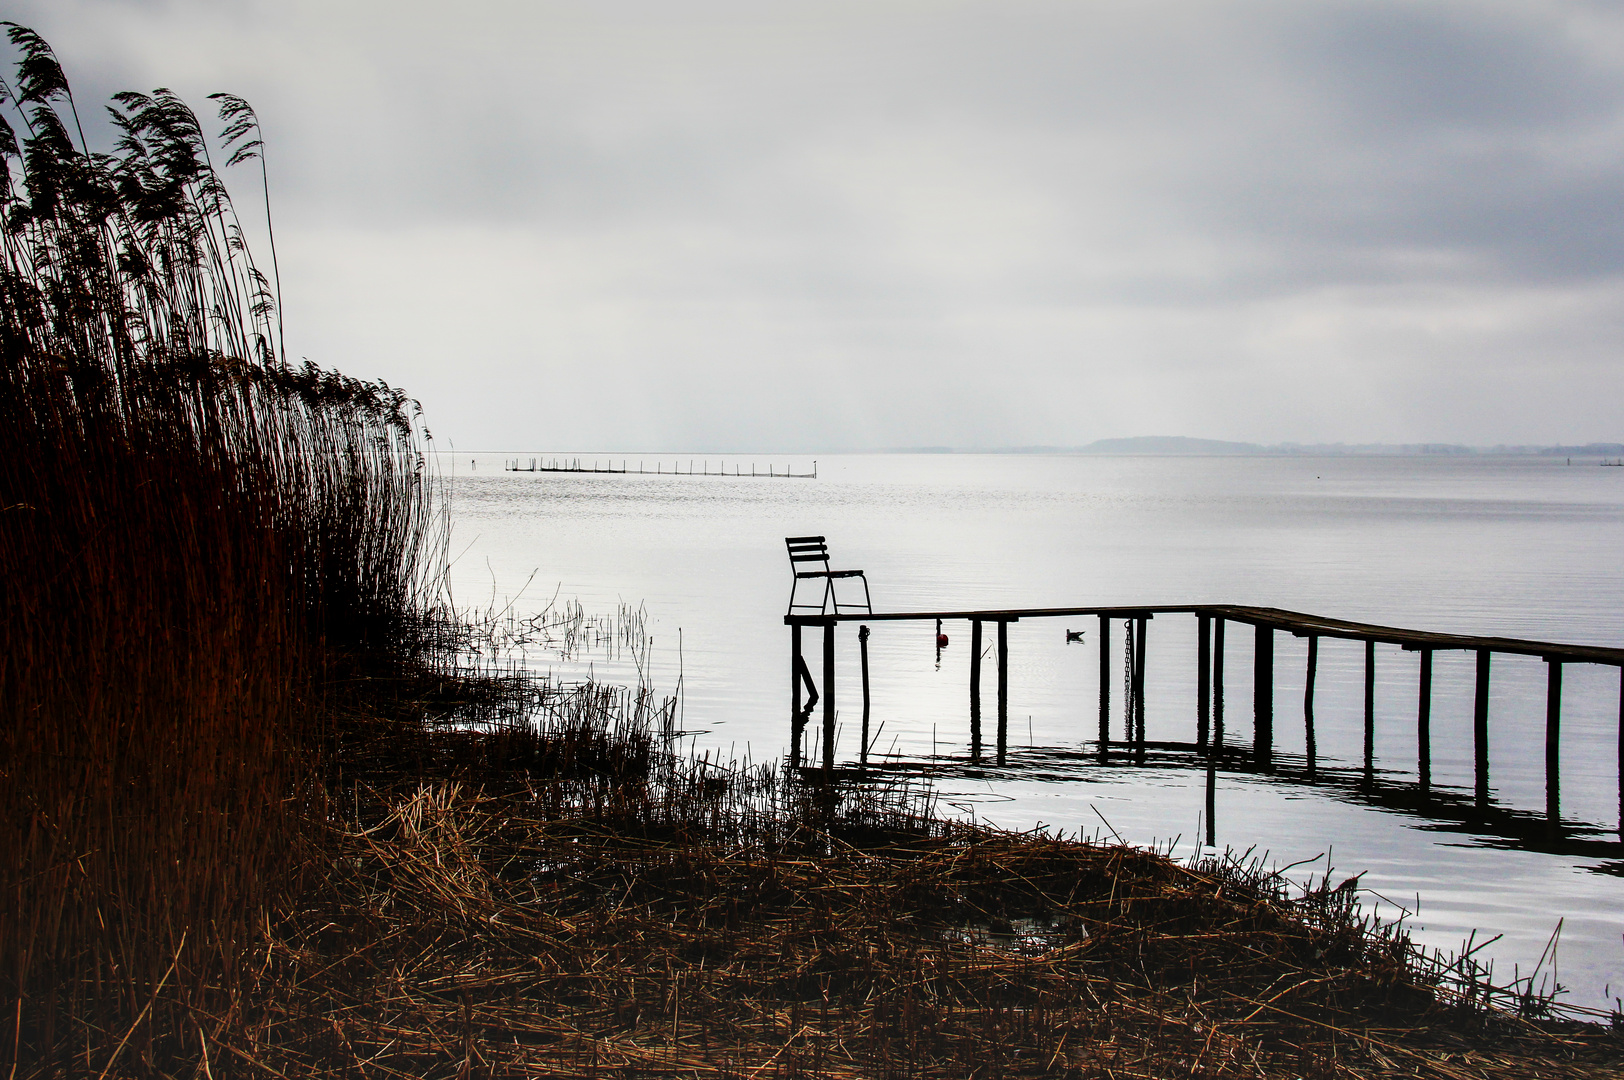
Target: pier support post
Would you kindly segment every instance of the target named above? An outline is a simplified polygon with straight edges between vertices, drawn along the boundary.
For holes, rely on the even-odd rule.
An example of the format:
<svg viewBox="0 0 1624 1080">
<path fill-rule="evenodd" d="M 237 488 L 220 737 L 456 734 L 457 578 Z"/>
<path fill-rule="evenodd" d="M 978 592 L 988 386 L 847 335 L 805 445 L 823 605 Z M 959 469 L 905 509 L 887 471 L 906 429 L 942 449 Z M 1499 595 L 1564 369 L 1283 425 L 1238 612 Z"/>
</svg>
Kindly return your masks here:
<svg viewBox="0 0 1624 1080">
<path fill-rule="evenodd" d="M 1136 647 L 1134 652 L 1135 668 L 1133 675 L 1133 693 L 1134 715 L 1132 719 L 1135 749 L 1137 762 L 1142 764 L 1146 757 L 1145 734 L 1145 681 L 1146 643 L 1148 618 L 1140 615 L 1136 622 Z"/>
<path fill-rule="evenodd" d="M 1476 651 L 1476 682 L 1474 700 L 1474 749 L 1475 805 L 1479 813 L 1487 809 L 1489 794 L 1489 766 L 1488 715 L 1490 684 L 1491 652 L 1485 648 Z"/>
<path fill-rule="evenodd" d="M 1374 786 L 1374 727 L 1375 705 L 1375 640 L 1367 639 L 1364 643 L 1364 713 L 1363 736 L 1364 764 L 1363 782 L 1367 791 Z"/>
<path fill-rule="evenodd" d="M 869 626 L 861 625 L 858 632 L 862 693 L 861 741 L 860 752 L 860 768 L 866 770 L 866 762 L 869 745 L 870 713 L 870 697 L 868 652 Z"/>
<path fill-rule="evenodd" d="M 835 732 L 835 622 L 829 621 L 824 624 L 823 659 L 823 682 L 824 686 L 822 748 L 823 769 L 827 778 L 832 776 L 834 764 Z"/>
<path fill-rule="evenodd" d="M 997 650 L 998 654 L 997 689 L 998 704 L 997 763 L 1001 766 L 1005 764 L 1007 743 L 1008 669 L 1007 620 L 999 620 L 997 624 Z"/>
<path fill-rule="evenodd" d="M 802 731 L 803 727 L 801 685 L 801 669 L 804 664 L 802 648 L 802 628 L 799 622 L 791 625 L 791 656 L 790 671 L 792 694 L 791 732 L 792 736 L 790 756 L 792 768 L 800 765 L 802 749 Z"/>
<path fill-rule="evenodd" d="M 1308 778 L 1312 780 L 1316 777 L 1317 767 L 1317 747 L 1314 710 L 1314 701 L 1317 670 L 1318 635 L 1309 635 L 1307 642 L 1307 653 L 1304 700 L 1305 744 L 1306 769 Z"/>
<path fill-rule="evenodd" d="M 982 749 L 981 704 L 982 621 L 977 619 L 971 621 L 971 636 L 969 682 L 970 707 L 971 749 L 972 761 L 980 761 Z"/>
<path fill-rule="evenodd" d="M 1418 771 L 1418 783 L 1420 794 L 1425 798 L 1430 796 L 1431 770 L 1430 763 L 1430 730 L 1433 664 L 1433 649 L 1423 647 L 1420 651 L 1420 668 L 1417 723 Z"/>
<path fill-rule="evenodd" d="M 1223 671 L 1225 620 L 1217 616 L 1213 630 L 1212 673 L 1212 730 L 1207 756 L 1206 796 L 1205 809 L 1207 826 L 1206 831 L 1206 846 L 1216 847 L 1215 815 L 1216 811 L 1216 768 L 1222 752 L 1224 736 L 1223 699 Z"/>
<path fill-rule="evenodd" d="M 1099 726 L 1098 754 L 1101 762 L 1105 762 L 1109 759 L 1110 679 L 1110 618 L 1102 613 L 1099 617 Z M 1624 740 L 1624 711 L 1621 711 L 1621 740 Z M 1624 809 L 1624 795 L 1621 795 L 1621 809 Z M 1621 690 L 1621 702 L 1624 702 L 1624 690 Z M 1621 761 L 1624 761 L 1624 749 L 1621 749 Z M 1621 782 L 1621 792 L 1624 792 L 1624 782 Z"/>
<path fill-rule="evenodd" d="M 1554 831 L 1560 828 L 1560 714 L 1563 664 L 1561 660 L 1546 657 L 1548 675 L 1545 747 L 1546 811 L 1548 827 Z"/>
<path fill-rule="evenodd" d="M 1213 727 L 1209 756 L 1216 757 L 1220 755 L 1224 745 L 1224 711 L 1225 675 L 1224 670 L 1226 621 L 1221 617 L 1216 617 L 1214 621 L 1213 640 Z"/>
<path fill-rule="evenodd" d="M 1211 678 L 1210 633 L 1211 629 L 1209 616 L 1202 614 L 1198 616 L 1197 722 L 1197 746 L 1203 753 L 1207 749 L 1209 737 Z"/>
<path fill-rule="evenodd" d="M 1273 673 L 1273 627 L 1259 622 L 1255 627 L 1254 682 L 1254 756 L 1256 765 L 1263 770 L 1272 769 Z"/>
</svg>

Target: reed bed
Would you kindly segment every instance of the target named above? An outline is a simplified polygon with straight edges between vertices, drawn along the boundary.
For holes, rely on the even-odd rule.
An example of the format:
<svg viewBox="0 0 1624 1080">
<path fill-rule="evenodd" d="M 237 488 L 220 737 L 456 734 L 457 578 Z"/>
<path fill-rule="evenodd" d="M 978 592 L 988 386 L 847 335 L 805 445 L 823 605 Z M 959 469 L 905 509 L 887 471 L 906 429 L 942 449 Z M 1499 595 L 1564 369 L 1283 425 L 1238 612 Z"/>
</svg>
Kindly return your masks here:
<svg viewBox="0 0 1624 1080">
<path fill-rule="evenodd" d="M 119 140 L 107 153 L 87 147 L 67 79 L 47 44 L 28 29 L 6 23 L 19 58 L 14 84 L 0 83 L 0 972 L 0 1067 L 59 1066 L 94 1045 L 97 1067 L 164 1056 L 152 1033 L 183 1025 L 189 1010 L 234 1001 L 274 900 L 296 886 L 306 822 L 323 801 L 323 764 L 343 702 L 375 674 L 422 662 L 417 635 L 432 585 L 437 530 L 414 405 L 392 387 L 282 362 L 274 287 L 255 265 L 197 117 L 169 91 L 118 95 L 110 109 Z M 254 113 L 238 98 L 220 100 L 229 160 L 252 165 L 261 151 Z"/>
<path fill-rule="evenodd" d="M 1427 962 L 1397 929 L 1360 916 L 1352 882 L 1295 890 L 1255 865 L 1224 858 L 1192 866 L 1117 844 L 988 830 L 939 818 L 926 790 L 901 784 L 830 791 L 769 766 L 736 770 L 670 754 L 592 693 L 559 691 L 533 733 L 541 743 L 630 742 L 636 752 L 573 758 L 562 770 L 496 731 L 416 729 L 360 762 L 325 838 L 326 870 L 272 928 L 254 972 L 256 1009 L 208 1021 L 173 1070 L 249 1076 L 934 1077 L 938 1076 L 1221 1077 L 1581 1077 L 1618 1075 L 1624 1044 L 1608 1026 L 1523 1017 L 1491 1006 L 1446 966 Z"/>
</svg>

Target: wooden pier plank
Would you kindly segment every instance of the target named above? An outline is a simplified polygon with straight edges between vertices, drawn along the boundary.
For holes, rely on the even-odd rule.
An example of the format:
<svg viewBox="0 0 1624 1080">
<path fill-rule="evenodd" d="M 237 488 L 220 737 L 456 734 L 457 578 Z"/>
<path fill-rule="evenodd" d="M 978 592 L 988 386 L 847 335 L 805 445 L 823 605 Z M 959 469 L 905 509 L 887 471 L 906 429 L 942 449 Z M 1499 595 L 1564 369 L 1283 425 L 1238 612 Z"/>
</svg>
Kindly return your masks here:
<svg viewBox="0 0 1624 1080">
<path fill-rule="evenodd" d="M 785 616 L 785 624 L 821 625 L 824 620 L 851 621 L 961 620 L 1013 621 L 1042 618 L 1098 616 L 1125 619 L 1175 614 L 1206 615 L 1252 625 L 1265 625 L 1301 636 L 1333 637 L 1393 644 L 1409 649 L 1480 651 L 1559 658 L 1567 662 L 1584 662 L 1624 668 L 1624 648 L 1617 648 L 1504 637 L 1447 634 L 1355 622 L 1273 608 L 1236 605 L 1095 605 L 1070 607 L 919 611 Z"/>
</svg>

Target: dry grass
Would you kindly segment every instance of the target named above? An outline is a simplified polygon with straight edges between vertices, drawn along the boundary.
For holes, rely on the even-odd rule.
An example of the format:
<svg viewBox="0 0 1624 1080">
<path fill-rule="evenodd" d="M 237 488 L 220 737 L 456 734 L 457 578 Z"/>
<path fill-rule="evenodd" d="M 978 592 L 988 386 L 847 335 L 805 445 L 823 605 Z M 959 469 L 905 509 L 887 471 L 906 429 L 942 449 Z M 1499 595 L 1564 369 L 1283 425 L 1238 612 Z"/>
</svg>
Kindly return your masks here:
<svg viewBox="0 0 1624 1080">
<path fill-rule="evenodd" d="M 631 1076 L 1543 1077 L 1615 1076 L 1624 1061 L 1624 1042 L 1604 1026 L 1525 1020 L 1466 1001 L 1395 932 L 1361 919 L 1347 887 L 1290 895 L 1279 879 L 1235 863 L 1191 867 L 1133 848 L 975 829 L 934 818 L 928 798 L 910 789 L 846 791 L 839 803 L 768 768 L 733 772 L 640 750 L 555 774 L 535 769 L 532 753 L 482 733 L 403 731 L 398 758 L 364 762 L 322 848 L 325 875 L 269 933 L 249 1011 L 215 1020 L 170 1073 L 198 1066 L 207 1042 L 216 1076 L 228 1061 L 235 1075 L 460 1077 Z M 613 732 L 561 696 L 542 727 L 544 739 L 636 738 L 635 727 Z"/>
</svg>

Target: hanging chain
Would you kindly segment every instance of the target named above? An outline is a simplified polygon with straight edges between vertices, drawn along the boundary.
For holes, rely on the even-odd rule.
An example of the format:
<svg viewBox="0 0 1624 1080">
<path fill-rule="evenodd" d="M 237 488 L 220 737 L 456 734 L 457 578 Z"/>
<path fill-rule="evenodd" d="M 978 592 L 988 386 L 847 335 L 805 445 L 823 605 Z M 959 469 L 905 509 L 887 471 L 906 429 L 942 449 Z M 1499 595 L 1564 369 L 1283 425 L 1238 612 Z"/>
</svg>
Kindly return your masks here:
<svg viewBox="0 0 1624 1080">
<path fill-rule="evenodd" d="M 1125 637 L 1124 648 L 1124 713 L 1126 741 L 1133 742 L 1135 735 L 1135 682 L 1134 678 L 1135 664 L 1135 641 L 1134 624 L 1131 620 L 1124 620 Z"/>
</svg>

